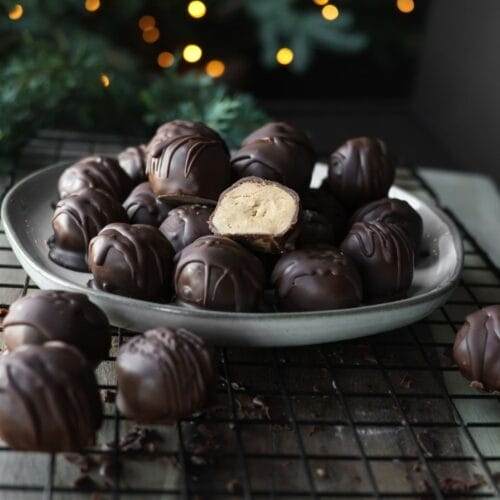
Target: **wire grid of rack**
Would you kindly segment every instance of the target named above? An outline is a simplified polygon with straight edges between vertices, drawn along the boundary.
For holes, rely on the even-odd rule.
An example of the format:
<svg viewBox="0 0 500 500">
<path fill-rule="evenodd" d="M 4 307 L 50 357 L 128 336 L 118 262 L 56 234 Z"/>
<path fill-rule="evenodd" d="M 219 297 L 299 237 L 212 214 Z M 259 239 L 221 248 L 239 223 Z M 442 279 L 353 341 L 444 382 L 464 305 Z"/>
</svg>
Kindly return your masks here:
<svg viewBox="0 0 500 500">
<path fill-rule="evenodd" d="M 121 471 L 110 479 L 90 471 L 91 485 L 74 480 L 81 476 L 79 469 L 62 455 L 19 453 L 0 445 L 0 499 L 42 498 L 57 499 L 196 498 L 391 498 L 500 497 L 500 407 L 497 395 L 475 392 L 461 376 L 450 355 L 454 335 L 466 315 L 482 306 L 500 302 L 500 273 L 453 214 L 449 213 L 463 234 L 465 249 L 465 266 L 462 282 L 449 302 L 425 320 L 411 326 L 369 338 L 333 344 L 289 349 L 216 349 L 220 377 L 211 410 L 175 425 L 154 427 L 162 441 L 152 451 L 125 451 L 104 444 L 124 437 L 135 426 L 119 414 L 113 403 L 105 403 L 105 421 L 95 446 L 82 453 L 95 457 L 108 456 Z M 25 173 L 60 160 L 75 158 L 94 152 L 115 153 L 133 140 L 116 137 L 47 132 L 28 145 L 11 176 L 0 179 L 4 192 Z M 6 309 L 15 299 L 36 289 L 13 256 L 2 230 L 0 237 L 0 301 Z M 133 333 L 116 329 L 111 356 L 96 370 L 101 389 L 111 391 L 116 388 L 113 365 L 117 347 Z M 411 169 L 398 171 L 397 184 L 431 198 L 436 196 L 417 173 Z"/>
</svg>

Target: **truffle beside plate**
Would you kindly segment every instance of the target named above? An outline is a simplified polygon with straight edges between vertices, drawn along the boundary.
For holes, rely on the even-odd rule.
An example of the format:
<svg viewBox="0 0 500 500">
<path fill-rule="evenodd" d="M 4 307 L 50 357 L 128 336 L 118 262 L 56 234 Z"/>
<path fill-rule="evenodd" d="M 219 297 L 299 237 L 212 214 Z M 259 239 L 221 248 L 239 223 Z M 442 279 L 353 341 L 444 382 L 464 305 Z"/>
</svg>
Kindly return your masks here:
<svg viewBox="0 0 500 500">
<path fill-rule="evenodd" d="M 51 234 L 52 203 L 57 200 L 57 179 L 69 163 L 62 163 L 41 170 L 27 177 L 15 186 L 4 199 L 1 215 L 7 237 L 17 258 L 33 281 L 42 289 L 60 289 L 86 293 L 90 299 L 104 310 L 114 325 L 141 332 L 157 326 L 184 327 L 193 330 L 211 343 L 229 345 L 268 346 L 300 345 L 338 341 L 391 330 L 420 320 L 445 302 L 457 284 L 463 265 L 463 249 L 459 232 L 452 222 L 441 210 L 425 203 L 411 194 L 397 187 L 391 189 L 390 196 L 405 200 L 419 212 L 424 221 L 424 240 L 422 245 L 425 256 L 419 258 L 408 298 L 398 301 L 349 309 L 313 312 L 279 313 L 237 313 L 187 309 L 172 305 L 141 301 L 87 288 L 90 275 L 71 271 L 58 266 L 48 259 L 47 240 Z M 324 166 L 318 165 L 315 172 L 315 180 L 324 176 Z"/>
</svg>

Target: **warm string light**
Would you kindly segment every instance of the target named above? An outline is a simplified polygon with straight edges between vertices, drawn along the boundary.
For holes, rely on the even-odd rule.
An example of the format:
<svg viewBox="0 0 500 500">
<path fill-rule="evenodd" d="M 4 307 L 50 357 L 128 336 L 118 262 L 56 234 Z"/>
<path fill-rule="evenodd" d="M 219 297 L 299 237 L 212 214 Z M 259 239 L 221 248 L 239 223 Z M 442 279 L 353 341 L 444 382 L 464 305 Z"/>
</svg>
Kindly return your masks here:
<svg viewBox="0 0 500 500">
<path fill-rule="evenodd" d="M 196 19 L 199 19 L 205 16 L 207 11 L 206 5 L 201 1 L 199 0 L 194 0 L 190 1 L 187 7 L 187 11 L 190 16 Z"/>
<path fill-rule="evenodd" d="M 222 61 L 218 60 L 212 60 L 207 63 L 205 67 L 205 71 L 207 75 L 213 78 L 218 78 L 222 76 L 224 74 L 225 70 L 225 65 Z"/>
<path fill-rule="evenodd" d="M 110 86 L 110 79 L 108 75 L 104 73 L 103 72 L 100 76 L 100 81 L 103 87 L 106 88 Z"/>
<path fill-rule="evenodd" d="M 195 44 L 189 44 L 183 49 L 183 53 L 182 53 L 184 60 L 190 63 L 194 63 L 198 62 L 201 58 L 203 53 L 201 47 Z"/>
<path fill-rule="evenodd" d="M 155 27 L 151 27 L 153 28 L 149 28 L 144 31 L 143 32 L 143 39 L 146 43 L 151 44 L 155 43 L 159 39 L 160 35 L 160 31 Z"/>
<path fill-rule="evenodd" d="M 99 9 L 101 5 L 100 0 L 85 0 L 85 9 L 90 12 L 94 12 L 98 10 Z"/>
<path fill-rule="evenodd" d="M 139 20 L 138 24 L 139 28 L 143 31 L 154 28 L 156 24 L 156 21 L 154 17 L 150 15 L 143 15 Z"/>
<path fill-rule="evenodd" d="M 167 68 L 171 67 L 174 63 L 175 59 L 173 54 L 167 51 L 163 51 L 158 55 L 157 60 L 158 65 L 163 68 Z"/>
<path fill-rule="evenodd" d="M 279 64 L 284 65 L 288 65 L 292 62 L 294 58 L 294 54 L 292 50 L 290 48 L 286 47 L 281 47 L 276 53 L 276 60 Z"/>
<path fill-rule="evenodd" d="M 313 0 L 314 3 L 319 6 L 322 6 L 327 4 L 329 0 Z"/>
<path fill-rule="evenodd" d="M 340 14 L 338 7 L 332 4 L 327 4 L 322 8 L 321 13 L 324 19 L 328 21 L 332 21 L 338 18 Z"/>
<path fill-rule="evenodd" d="M 18 20 L 23 16 L 24 10 L 21 4 L 16 4 L 9 10 L 8 15 L 9 19 L 13 21 L 17 21 Z"/>
<path fill-rule="evenodd" d="M 400 12 L 405 13 L 405 14 L 410 13 L 415 9 L 415 5 L 414 0 L 397 0 L 396 4 L 397 8 Z"/>
</svg>

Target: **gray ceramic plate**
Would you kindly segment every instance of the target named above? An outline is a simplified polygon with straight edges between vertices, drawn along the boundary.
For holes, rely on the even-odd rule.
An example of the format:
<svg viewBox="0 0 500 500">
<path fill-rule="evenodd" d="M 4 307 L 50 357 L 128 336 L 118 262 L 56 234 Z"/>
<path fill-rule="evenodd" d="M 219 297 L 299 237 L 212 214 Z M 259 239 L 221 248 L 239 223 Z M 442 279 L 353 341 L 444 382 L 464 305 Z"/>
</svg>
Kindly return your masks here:
<svg viewBox="0 0 500 500">
<path fill-rule="evenodd" d="M 421 214 L 424 222 L 424 238 L 423 249 L 428 256 L 418 260 L 413 282 L 407 299 L 388 303 L 341 310 L 299 313 L 234 313 L 194 310 L 127 298 L 87 288 L 88 274 L 70 271 L 56 265 L 48 259 L 47 240 L 51 234 L 50 220 L 53 210 L 50 205 L 57 199 L 57 179 L 67 164 L 58 164 L 36 172 L 18 183 L 7 195 L 2 206 L 2 217 L 7 237 L 19 261 L 33 281 L 42 289 L 60 289 L 83 292 L 104 310 L 113 324 L 136 331 L 141 331 L 160 325 L 192 329 L 213 343 L 231 345 L 275 346 L 284 345 L 301 345 L 337 341 L 386 331 L 412 323 L 424 317 L 446 301 L 459 279 L 463 263 L 462 242 L 456 227 L 442 211 L 425 203 L 402 189 L 393 186 L 390 196 L 406 200 Z M 315 185 L 323 174 L 321 164 L 315 171 Z"/>
</svg>

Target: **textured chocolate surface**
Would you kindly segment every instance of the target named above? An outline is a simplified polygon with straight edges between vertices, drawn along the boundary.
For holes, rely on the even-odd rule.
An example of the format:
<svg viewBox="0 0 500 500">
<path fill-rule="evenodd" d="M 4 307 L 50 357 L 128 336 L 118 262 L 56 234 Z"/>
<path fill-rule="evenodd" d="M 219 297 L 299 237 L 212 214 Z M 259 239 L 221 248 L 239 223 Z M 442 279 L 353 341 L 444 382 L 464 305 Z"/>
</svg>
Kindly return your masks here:
<svg viewBox="0 0 500 500">
<path fill-rule="evenodd" d="M 170 137 L 162 136 L 148 151 L 147 175 L 153 192 L 158 197 L 164 198 L 167 202 L 172 201 L 180 203 L 215 203 L 219 195 L 230 183 L 230 168 L 229 157 L 226 147 L 221 141 L 201 136 L 191 135 L 189 136 Z"/>
<path fill-rule="evenodd" d="M 421 216 L 405 201 L 393 198 L 383 198 L 362 207 L 355 212 L 349 221 L 351 226 L 357 222 L 376 222 L 391 223 L 399 225 L 408 235 L 413 244 L 415 249 L 419 247 L 422 239 L 423 229 L 423 222 Z"/>
<path fill-rule="evenodd" d="M 111 337 L 108 320 L 101 309 L 89 301 L 86 295 L 62 291 L 44 290 L 19 299 L 10 306 L 9 311 L 3 322 L 3 338 L 7 348 L 11 351 L 22 345 L 29 344 L 41 345 L 48 341 L 61 341 L 74 346 L 80 350 L 91 364 L 96 365 L 108 356 L 111 342 Z"/>
<path fill-rule="evenodd" d="M 88 246 L 92 238 L 106 225 L 113 222 L 125 222 L 127 217 L 123 207 L 112 197 L 108 193 L 95 189 L 89 188 L 68 196 L 58 202 L 52 220 L 53 236 L 48 243 L 50 248 L 49 257 L 56 263 L 67 268 L 84 272 L 88 271 L 86 259 Z"/>
<path fill-rule="evenodd" d="M 58 182 L 58 188 L 61 199 L 62 198 L 86 188 L 98 189 L 105 191 L 121 203 L 132 189 L 132 180 L 119 165 L 116 159 L 103 156 L 92 156 L 81 159 L 73 165 L 64 170 Z"/>
<path fill-rule="evenodd" d="M 13 352 L 0 358 L 0 435 L 13 449 L 50 452 L 65 451 L 77 451 L 94 443 L 96 432 L 102 424 L 102 406 L 95 377 L 91 366 L 77 349 L 61 342 L 48 342 L 44 346 L 32 345 L 21 346 Z"/>
<path fill-rule="evenodd" d="M 118 155 L 118 161 L 119 165 L 131 179 L 134 185 L 144 182 L 146 179 L 145 169 L 146 163 L 146 147 L 143 145 L 128 147 Z"/>
<path fill-rule="evenodd" d="M 243 146 L 231 159 L 232 175 L 234 180 L 246 177 L 253 176 L 280 183 L 298 192 L 302 192 L 309 188 L 314 163 L 311 159 L 309 150 L 281 137 L 270 137 L 256 140 Z"/>
<path fill-rule="evenodd" d="M 500 391 L 500 304 L 483 308 L 468 315 L 464 324 L 457 333 L 453 350 L 453 356 L 463 376 L 472 382 L 473 387 L 490 391 Z"/>
<path fill-rule="evenodd" d="M 154 151 L 155 149 L 156 140 L 162 138 L 174 138 L 184 136 L 199 136 L 219 141 L 224 144 L 222 137 L 214 130 L 203 123 L 184 120 L 172 120 L 174 121 L 167 122 L 158 127 L 153 138 L 147 146 L 147 151 Z"/>
<path fill-rule="evenodd" d="M 405 298 L 412 281 L 414 265 L 414 252 L 412 244 L 406 234 L 398 225 L 375 222 L 366 223 L 362 222 L 354 225 L 341 245 L 341 249 L 352 258 L 361 274 L 366 302 L 381 302 Z"/>
<path fill-rule="evenodd" d="M 176 294 L 178 302 L 203 308 L 238 312 L 255 310 L 262 298 L 265 281 L 264 269 L 259 259 L 233 240 L 217 236 L 205 236 L 195 241 L 176 256 L 176 265 L 174 279 Z"/>
<path fill-rule="evenodd" d="M 171 246 L 158 229 L 147 225 L 133 225 L 118 223 L 108 225 L 90 242 L 88 256 L 89 268 L 93 275 L 91 286 L 112 293 L 129 297 L 147 300 L 161 299 L 168 300 L 171 294 L 171 278 L 173 266 L 173 252 Z"/>
<path fill-rule="evenodd" d="M 191 205 L 183 205 L 171 210 L 159 229 L 171 244 L 177 253 L 200 237 L 205 236 L 210 234 L 208 220 L 214 208 L 206 205 L 193 204 Z"/>
<path fill-rule="evenodd" d="M 388 155 L 386 146 L 382 140 L 372 138 L 361 137 L 349 140 L 332 153 L 329 159 L 329 176 L 330 188 L 337 199 L 347 207 L 356 208 L 375 200 L 385 197 L 394 180 L 395 174 L 395 168 Z"/>
<path fill-rule="evenodd" d="M 308 311 L 337 309 L 357 306 L 361 303 L 363 296 L 361 278 L 352 260 L 334 247 L 324 248 L 297 250 L 284 255 L 275 266 L 271 280 L 276 292 L 278 308 L 284 311 Z"/>
<path fill-rule="evenodd" d="M 123 206 L 127 213 L 128 218 L 131 224 L 145 224 L 157 227 L 164 221 L 172 207 L 163 201 L 156 198 L 151 189 L 148 182 L 144 182 L 135 187 L 123 204 Z"/>
<path fill-rule="evenodd" d="M 308 247 L 323 244 L 334 244 L 334 229 L 326 217 L 318 212 L 310 210 L 304 210 L 301 212 L 300 231 L 296 244 L 297 248 Z"/>
<path fill-rule="evenodd" d="M 215 372 L 209 351 L 201 339 L 189 331 L 182 329 L 176 331 L 166 328 L 157 328 L 146 332 L 142 335 L 134 337 L 120 349 L 116 362 L 118 388 L 117 405 L 121 412 L 129 418 L 141 423 L 172 423 L 203 409 L 208 399 L 211 387 L 215 378 Z"/>
</svg>

